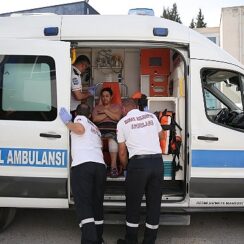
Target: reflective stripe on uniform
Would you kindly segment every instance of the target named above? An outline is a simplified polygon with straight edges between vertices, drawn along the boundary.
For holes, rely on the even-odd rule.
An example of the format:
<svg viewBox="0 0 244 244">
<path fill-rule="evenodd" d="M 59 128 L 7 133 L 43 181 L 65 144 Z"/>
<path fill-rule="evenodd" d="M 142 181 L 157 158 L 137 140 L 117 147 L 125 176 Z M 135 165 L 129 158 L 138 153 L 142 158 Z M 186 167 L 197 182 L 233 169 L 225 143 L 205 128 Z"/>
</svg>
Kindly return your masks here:
<svg viewBox="0 0 244 244">
<path fill-rule="evenodd" d="M 94 218 L 86 218 L 88 219 L 84 219 L 80 222 L 79 226 L 80 228 L 85 224 L 89 223 L 94 222 Z"/>
<path fill-rule="evenodd" d="M 150 229 L 158 229 L 159 225 L 151 225 L 147 223 L 146 222 L 146 227 Z"/>
<path fill-rule="evenodd" d="M 129 227 L 132 227 L 137 228 L 139 225 L 140 224 L 130 223 L 126 221 L 126 225 Z"/>
<path fill-rule="evenodd" d="M 104 220 L 98 220 L 100 221 L 95 221 L 95 225 L 102 225 L 104 222 Z"/>
</svg>

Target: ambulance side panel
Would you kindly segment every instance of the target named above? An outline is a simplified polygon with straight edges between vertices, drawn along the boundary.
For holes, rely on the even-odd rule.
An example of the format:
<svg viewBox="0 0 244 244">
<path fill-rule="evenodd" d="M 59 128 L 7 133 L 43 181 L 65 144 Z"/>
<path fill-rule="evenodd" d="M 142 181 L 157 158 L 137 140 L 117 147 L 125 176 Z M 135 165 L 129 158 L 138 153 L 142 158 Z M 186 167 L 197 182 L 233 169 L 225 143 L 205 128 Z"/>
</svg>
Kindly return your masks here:
<svg viewBox="0 0 244 244">
<path fill-rule="evenodd" d="M 189 188 L 190 196 L 190 207 L 244 207 L 244 148 L 243 143 L 244 139 L 244 135 L 243 131 L 223 125 L 221 125 L 208 118 L 206 105 L 205 92 L 202 85 L 203 77 L 202 72 L 205 70 L 217 70 L 225 72 L 233 72 L 243 76 L 243 69 L 228 62 L 228 58 L 225 62 L 219 62 L 194 58 L 190 60 L 190 98 L 189 102 L 190 134 L 190 184 Z"/>
<path fill-rule="evenodd" d="M 58 116 L 58 112 L 61 106 L 65 107 L 69 110 L 70 102 L 70 76 L 71 72 L 70 51 L 70 47 L 69 43 L 63 43 L 54 41 L 14 39 L 0 39 L 0 133 L 1 137 L 0 142 L 0 207 L 38 207 L 61 208 L 68 207 L 68 195 L 67 191 L 69 168 L 69 136 L 68 131 Z"/>
</svg>

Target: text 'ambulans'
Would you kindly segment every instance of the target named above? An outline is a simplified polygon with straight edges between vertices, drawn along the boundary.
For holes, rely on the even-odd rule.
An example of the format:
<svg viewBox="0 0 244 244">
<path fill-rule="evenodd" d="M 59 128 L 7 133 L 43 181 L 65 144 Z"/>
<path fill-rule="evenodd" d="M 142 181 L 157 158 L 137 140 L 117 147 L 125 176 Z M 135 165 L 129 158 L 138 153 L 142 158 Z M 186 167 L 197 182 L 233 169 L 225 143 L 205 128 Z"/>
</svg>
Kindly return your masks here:
<svg viewBox="0 0 244 244">
<path fill-rule="evenodd" d="M 0 151 L 0 166 L 21 166 L 42 167 L 66 167 L 67 165 L 67 152 L 66 150 L 62 150 L 38 149 L 28 149 L 10 148 L 12 149 L 6 148 L 1 148 Z"/>
</svg>

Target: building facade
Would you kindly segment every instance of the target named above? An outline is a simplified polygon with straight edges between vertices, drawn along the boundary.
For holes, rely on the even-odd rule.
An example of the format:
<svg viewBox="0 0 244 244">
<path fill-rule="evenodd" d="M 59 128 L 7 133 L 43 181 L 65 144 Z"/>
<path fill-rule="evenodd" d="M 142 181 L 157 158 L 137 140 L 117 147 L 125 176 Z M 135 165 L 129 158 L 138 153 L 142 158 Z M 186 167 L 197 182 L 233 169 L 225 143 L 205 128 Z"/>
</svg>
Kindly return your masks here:
<svg viewBox="0 0 244 244">
<path fill-rule="evenodd" d="M 45 7 L 31 9 L 18 11 L 5 13 L 4 14 L 0 14 L 0 17 L 8 16 L 12 14 L 31 13 L 54 13 L 60 15 L 82 15 L 95 14 L 99 14 L 98 12 L 85 1 L 80 1 L 78 2 L 70 3 L 66 4 L 56 5 Z"/>
<path fill-rule="evenodd" d="M 244 38 L 244 6 L 240 6 L 238 7 L 234 7 L 222 8 L 221 14 L 220 27 L 221 40 L 220 41 L 221 47 L 228 52 L 242 63 L 244 64 L 244 42 L 243 44 Z"/>
<path fill-rule="evenodd" d="M 220 27 L 215 27 L 199 28 L 193 29 L 202 34 L 222 48 L 229 53 L 243 64 L 244 64 L 244 6 L 238 6 L 236 7 L 230 7 L 222 8 L 220 22 Z"/>
<path fill-rule="evenodd" d="M 218 27 L 209 27 L 205 28 L 196 28 L 195 30 L 200 33 L 207 37 L 210 40 L 219 46 L 220 46 L 220 28 Z"/>
</svg>

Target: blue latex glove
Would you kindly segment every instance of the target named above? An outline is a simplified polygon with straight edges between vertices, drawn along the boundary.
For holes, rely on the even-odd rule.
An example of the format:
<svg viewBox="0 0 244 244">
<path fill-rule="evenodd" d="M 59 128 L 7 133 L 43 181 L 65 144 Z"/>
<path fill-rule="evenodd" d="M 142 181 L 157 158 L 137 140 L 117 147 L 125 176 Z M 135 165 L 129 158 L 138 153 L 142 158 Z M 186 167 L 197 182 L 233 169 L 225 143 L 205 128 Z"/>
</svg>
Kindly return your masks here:
<svg viewBox="0 0 244 244">
<path fill-rule="evenodd" d="M 89 93 L 94 96 L 95 94 L 95 86 L 91 86 L 93 87 L 89 87 L 88 90 Z"/>
<path fill-rule="evenodd" d="M 64 124 L 65 124 L 69 123 L 72 119 L 72 115 L 65 109 L 67 108 L 62 107 L 59 112 L 59 115 Z"/>
</svg>

